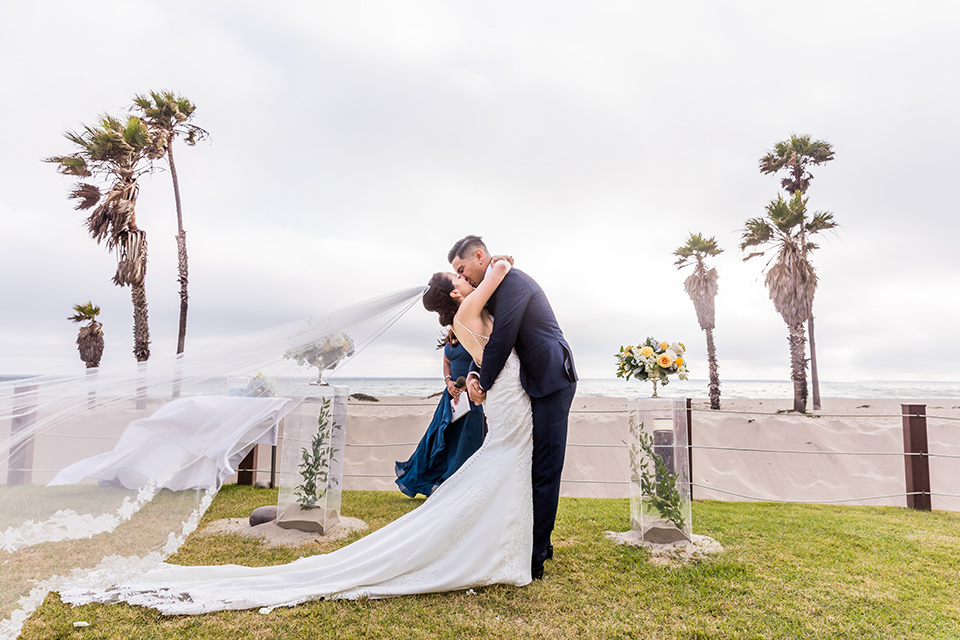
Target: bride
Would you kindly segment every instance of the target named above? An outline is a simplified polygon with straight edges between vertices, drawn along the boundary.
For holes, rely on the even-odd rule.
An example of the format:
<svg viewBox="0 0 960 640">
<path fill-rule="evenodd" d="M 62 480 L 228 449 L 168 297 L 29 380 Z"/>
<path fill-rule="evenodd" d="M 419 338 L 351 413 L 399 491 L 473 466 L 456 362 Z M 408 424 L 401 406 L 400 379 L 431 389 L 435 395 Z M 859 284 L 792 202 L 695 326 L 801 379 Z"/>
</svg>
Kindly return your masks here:
<svg viewBox="0 0 960 640">
<path fill-rule="evenodd" d="M 449 591 L 494 584 L 527 585 L 531 580 L 531 565 L 533 516 L 531 478 L 532 452 L 532 419 L 530 403 L 519 382 L 519 362 L 514 352 L 489 392 L 484 405 L 489 429 L 481 448 L 418 508 L 356 542 L 331 553 L 301 558 L 288 564 L 255 568 L 235 565 L 189 567 L 166 564 L 120 584 L 80 586 L 63 590 L 60 597 L 71 604 L 125 602 L 157 609 L 164 614 L 197 614 L 218 610 L 259 608 L 263 611 L 317 599 L 379 598 L 410 594 Z M 483 307 L 512 266 L 506 259 L 497 261 L 477 289 L 453 273 L 435 273 L 423 298 L 424 307 L 439 314 L 441 325 L 453 325 L 456 336 L 479 364 L 494 322 Z"/>
</svg>

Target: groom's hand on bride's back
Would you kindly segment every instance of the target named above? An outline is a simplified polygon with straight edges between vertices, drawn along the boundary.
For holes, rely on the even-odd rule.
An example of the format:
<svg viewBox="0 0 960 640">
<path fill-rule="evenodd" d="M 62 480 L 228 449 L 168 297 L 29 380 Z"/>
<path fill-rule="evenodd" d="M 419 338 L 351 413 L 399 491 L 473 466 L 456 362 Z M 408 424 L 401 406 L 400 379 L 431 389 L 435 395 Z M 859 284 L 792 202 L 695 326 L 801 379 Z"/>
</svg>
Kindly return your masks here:
<svg viewBox="0 0 960 640">
<path fill-rule="evenodd" d="M 470 376 L 467 381 L 467 387 L 470 399 L 476 404 L 482 404 L 485 400 L 486 392 L 482 390 L 479 383 L 479 379 L 475 376 Z"/>
</svg>

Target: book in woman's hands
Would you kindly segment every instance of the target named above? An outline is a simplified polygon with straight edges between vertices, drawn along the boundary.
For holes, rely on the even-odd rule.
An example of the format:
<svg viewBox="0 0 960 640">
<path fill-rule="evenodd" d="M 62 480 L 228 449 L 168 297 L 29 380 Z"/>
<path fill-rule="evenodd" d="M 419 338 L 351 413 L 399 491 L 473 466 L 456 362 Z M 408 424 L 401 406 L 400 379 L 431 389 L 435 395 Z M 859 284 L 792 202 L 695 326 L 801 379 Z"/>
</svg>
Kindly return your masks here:
<svg viewBox="0 0 960 640">
<path fill-rule="evenodd" d="M 466 379 L 461 375 L 455 382 L 456 387 L 463 390 L 459 395 L 457 400 L 451 399 L 452 413 L 451 423 L 456 421 L 466 415 L 470 410 L 470 405 L 467 391 L 466 390 Z"/>
</svg>

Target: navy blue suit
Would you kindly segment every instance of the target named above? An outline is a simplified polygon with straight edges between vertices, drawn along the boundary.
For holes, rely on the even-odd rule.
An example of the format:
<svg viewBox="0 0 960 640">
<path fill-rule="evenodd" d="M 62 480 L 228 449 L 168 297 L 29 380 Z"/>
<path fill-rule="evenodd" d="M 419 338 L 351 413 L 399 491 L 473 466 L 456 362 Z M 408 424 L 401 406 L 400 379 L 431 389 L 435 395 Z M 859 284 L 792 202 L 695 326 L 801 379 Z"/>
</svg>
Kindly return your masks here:
<svg viewBox="0 0 960 640">
<path fill-rule="evenodd" d="M 534 525 L 532 566 L 535 572 L 545 561 L 556 516 L 565 451 L 569 411 L 575 394 L 577 377 L 572 354 L 544 292 L 534 280 L 518 269 L 511 269 L 488 301 L 487 308 L 494 318 L 493 331 L 483 353 L 483 363 L 479 370 L 479 381 L 482 389 L 490 389 L 494 384 L 512 349 L 516 349 L 520 363 L 520 378 L 522 386 L 531 399 L 533 418 L 533 465 L 532 472 Z"/>
</svg>

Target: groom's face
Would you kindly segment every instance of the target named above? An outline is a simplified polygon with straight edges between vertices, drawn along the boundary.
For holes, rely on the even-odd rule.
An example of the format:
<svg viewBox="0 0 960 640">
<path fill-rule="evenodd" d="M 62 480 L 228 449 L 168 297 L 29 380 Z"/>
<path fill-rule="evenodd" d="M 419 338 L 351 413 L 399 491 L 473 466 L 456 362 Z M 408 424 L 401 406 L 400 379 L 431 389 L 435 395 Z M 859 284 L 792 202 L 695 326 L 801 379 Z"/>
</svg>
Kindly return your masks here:
<svg viewBox="0 0 960 640">
<path fill-rule="evenodd" d="M 477 287 L 484 278 L 486 267 L 486 262 L 483 250 L 479 249 L 464 258 L 455 257 L 451 264 L 457 274 L 469 282 L 473 287 Z"/>
</svg>

